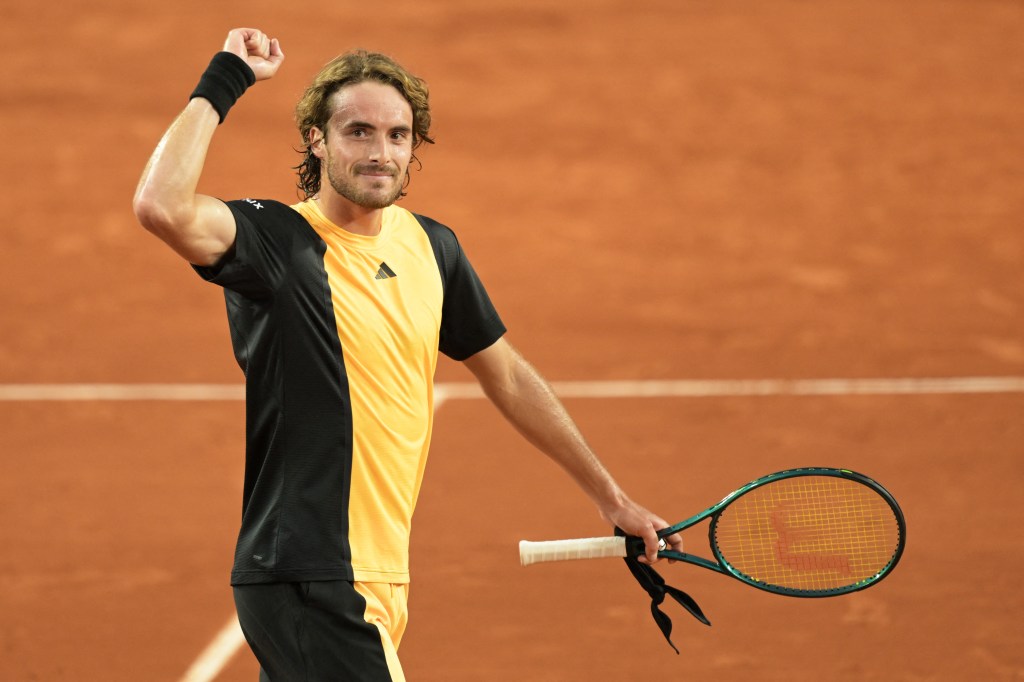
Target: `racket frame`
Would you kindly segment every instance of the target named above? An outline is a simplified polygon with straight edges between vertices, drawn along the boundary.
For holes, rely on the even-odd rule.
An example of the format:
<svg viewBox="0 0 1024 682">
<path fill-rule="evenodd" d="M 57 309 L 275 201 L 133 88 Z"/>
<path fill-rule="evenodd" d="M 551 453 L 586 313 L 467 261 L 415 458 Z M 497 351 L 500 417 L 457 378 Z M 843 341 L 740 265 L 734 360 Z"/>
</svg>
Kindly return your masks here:
<svg viewBox="0 0 1024 682">
<path fill-rule="evenodd" d="M 846 469 L 819 467 L 807 467 L 782 471 L 761 477 L 732 492 L 716 504 L 701 512 L 672 526 L 658 531 L 658 538 L 665 538 L 697 524 L 711 517 L 708 533 L 709 544 L 715 556 L 716 562 L 700 556 L 668 549 L 658 552 L 659 558 L 685 562 L 727 575 L 759 589 L 787 596 L 812 598 L 834 596 L 859 591 L 877 583 L 889 575 L 900 559 L 906 545 L 906 529 L 905 518 L 899 506 L 891 494 L 881 485 L 865 475 Z M 886 565 L 873 575 L 852 584 L 837 588 L 810 590 L 783 587 L 761 582 L 743 573 L 731 565 L 722 555 L 715 540 L 715 530 L 718 518 L 729 505 L 744 495 L 767 484 L 790 478 L 809 476 L 823 476 L 847 479 L 866 486 L 883 498 L 894 514 L 899 530 L 899 540 L 895 551 Z M 644 550 L 643 540 L 639 538 L 628 538 L 627 551 L 632 555 L 642 554 Z"/>
</svg>

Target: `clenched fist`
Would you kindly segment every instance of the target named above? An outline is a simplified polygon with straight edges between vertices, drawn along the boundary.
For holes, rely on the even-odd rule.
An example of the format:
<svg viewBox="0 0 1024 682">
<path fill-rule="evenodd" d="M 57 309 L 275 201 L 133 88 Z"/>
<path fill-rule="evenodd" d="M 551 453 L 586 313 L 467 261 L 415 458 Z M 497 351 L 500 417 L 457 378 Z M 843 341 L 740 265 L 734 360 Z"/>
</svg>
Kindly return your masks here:
<svg viewBox="0 0 1024 682">
<path fill-rule="evenodd" d="M 257 80 L 269 79 L 274 75 L 284 59 L 284 54 L 277 39 L 272 39 L 258 29 L 244 28 L 238 28 L 230 31 L 224 44 L 224 51 L 231 52 L 245 60 L 253 71 Z"/>
</svg>

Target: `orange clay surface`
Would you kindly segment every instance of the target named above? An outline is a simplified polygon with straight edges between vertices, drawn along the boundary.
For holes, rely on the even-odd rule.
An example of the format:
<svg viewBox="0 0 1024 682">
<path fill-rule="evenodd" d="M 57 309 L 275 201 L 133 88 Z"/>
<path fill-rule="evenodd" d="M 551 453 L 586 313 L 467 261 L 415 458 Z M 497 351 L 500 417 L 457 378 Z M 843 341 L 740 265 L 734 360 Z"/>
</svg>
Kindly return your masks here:
<svg viewBox="0 0 1024 682">
<path fill-rule="evenodd" d="M 277 77 L 249 91 L 216 135 L 200 190 L 216 196 L 294 199 L 292 105 L 320 64 L 341 51 L 360 46 L 391 53 L 431 83 L 437 145 L 423 151 L 405 206 L 454 226 L 510 328 L 510 338 L 551 380 L 788 379 L 1024 376 L 1024 4 L 1010 0 L 618 1 L 463 0 L 364 2 L 147 3 L 107 0 L 93 3 L 19 3 L 6 8 L 0 102 L 4 220 L 0 224 L 0 384 L 241 383 L 229 346 L 221 294 L 134 222 L 130 199 L 146 159 L 232 26 L 257 26 L 280 38 L 288 59 Z M 479 398 L 443 402 L 413 537 L 412 619 L 400 652 L 410 680 L 1024 680 L 1023 557 L 1024 392 L 1006 392 L 871 395 L 567 398 L 566 404 L 597 451 L 633 498 L 675 522 L 759 475 L 800 465 L 843 466 L 877 477 L 900 499 L 909 521 L 909 544 L 900 567 L 875 589 L 836 599 L 802 600 L 772 596 L 695 567 L 663 566 L 664 577 L 695 596 L 715 625 L 707 629 L 670 605 L 680 657 L 671 652 L 650 618 L 646 597 L 618 560 L 519 567 L 517 541 L 608 533 L 588 500 Z M 239 401 L 0 401 L 0 680 L 177 682 L 233 614 L 228 575 L 240 508 L 244 409 Z M 243 647 L 222 666 L 214 679 L 256 681 L 256 663 Z M 467 383 L 471 375 L 446 359 L 437 380 Z M 687 535 L 689 550 L 704 552 L 703 528 Z"/>
</svg>

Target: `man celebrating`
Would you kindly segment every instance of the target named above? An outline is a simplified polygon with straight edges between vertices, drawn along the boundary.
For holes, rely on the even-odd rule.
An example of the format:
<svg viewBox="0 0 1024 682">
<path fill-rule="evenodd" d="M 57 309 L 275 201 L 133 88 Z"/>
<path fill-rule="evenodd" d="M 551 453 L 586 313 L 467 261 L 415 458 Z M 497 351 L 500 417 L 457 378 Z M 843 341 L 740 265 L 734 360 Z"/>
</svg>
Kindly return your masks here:
<svg viewBox="0 0 1024 682">
<path fill-rule="evenodd" d="M 404 192 L 416 148 L 431 141 L 427 85 L 387 56 L 360 51 L 342 55 L 322 68 L 295 109 L 305 155 L 298 176 L 305 199 L 292 207 L 264 198 L 226 202 L 196 193 L 212 135 L 239 97 L 257 81 L 272 78 L 285 59 L 280 44 L 257 29 L 234 29 L 202 77 L 189 102 L 161 140 L 142 175 L 133 204 L 139 221 L 190 263 L 203 278 L 224 288 L 233 348 L 246 377 L 247 431 L 243 515 L 231 578 L 240 625 L 261 666 L 261 680 L 404 680 L 396 652 L 407 621 L 409 533 L 431 437 L 434 377 L 438 351 L 466 364 L 489 398 L 516 429 L 570 474 L 608 522 L 645 539 L 647 563 L 657 560 L 657 530 L 669 525 L 629 499 L 598 460 L 545 380 L 505 339 L 505 327 L 451 229 L 393 204 Z M 672 535 L 667 541 L 678 550 L 682 539 Z"/>
</svg>

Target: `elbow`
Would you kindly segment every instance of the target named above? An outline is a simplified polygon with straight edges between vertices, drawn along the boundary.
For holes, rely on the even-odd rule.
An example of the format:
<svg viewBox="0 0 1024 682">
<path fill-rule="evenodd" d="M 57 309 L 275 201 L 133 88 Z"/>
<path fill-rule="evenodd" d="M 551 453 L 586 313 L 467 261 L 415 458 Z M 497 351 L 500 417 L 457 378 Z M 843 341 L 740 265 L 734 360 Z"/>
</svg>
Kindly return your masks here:
<svg viewBox="0 0 1024 682">
<path fill-rule="evenodd" d="M 140 225 L 153 234 L 162 238 L 177 231 L 181 226 L 189 223 L 189 209 L 182 203 L 170 201 L 164 198 L 151 196 L 147 193 L 141 190 L 133 198 L 133 211 Z"/>
<path fill-rule="evenodd" d="M 161 210 L 160 204 L 152 201 L 138 193 L 137 193 L 133 200 L 132 208 L 135 216 L 140 225 L 149 231 L 154 232 L 160 224 L 166 222 L 166 216 L 165 212 Z"/>
<path fill-rule="evenodd" d="M 200 207 L 194 196 L 184 198 L 157 192 L 151 193 L 140 187 L 133 200 L 133 211 L 140 225 L 189 262 L 198 265 L 212 265 L 225 253 L 233 238 L 233 232 L 228 236 L 223 228 L 219 234 L 214 231 L 208 213 L 206 224 L 198 222 Z"/>
</svg>

